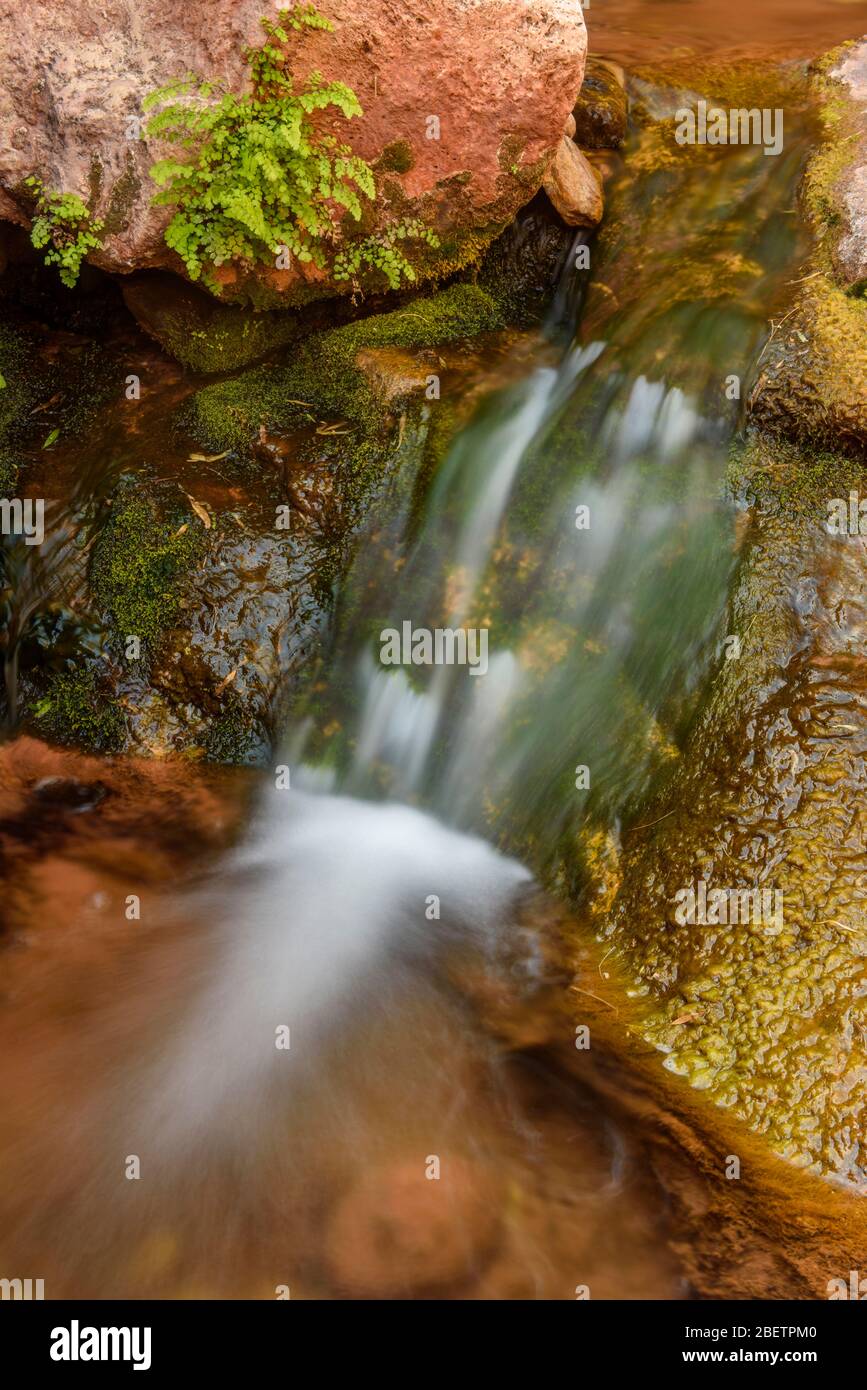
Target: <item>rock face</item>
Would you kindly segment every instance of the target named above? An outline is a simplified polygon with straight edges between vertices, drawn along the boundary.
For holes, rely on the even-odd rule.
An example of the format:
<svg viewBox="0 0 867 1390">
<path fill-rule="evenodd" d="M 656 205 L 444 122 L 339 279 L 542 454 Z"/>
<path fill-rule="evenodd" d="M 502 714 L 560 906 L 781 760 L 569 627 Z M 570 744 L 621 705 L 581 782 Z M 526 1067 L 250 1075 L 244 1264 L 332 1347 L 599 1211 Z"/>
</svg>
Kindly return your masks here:
<svg viewBox="0 0 867 1390">
<path fill-rule="evenodd" d="M 843 229 L 833 253 L 834 267 L 839 281 L 850 289 L 867 281 L 867 36 L 846 51 L 831 73 L 833 79 L 843 84 L 853 105 L 854 157 L 847 164 L 837 183 L 837 193 Z"/>
<path fill-rule="evenodd" d="M 749 400 L 751 416 L 767 432 L 839 450 L 863 458 L 867 449 L 867 304 L 860 290 L 867 282 L 867 38 L 822 59 L 812 80 L 824 127 L 822 140 L 808 164 L 803 183 L 802 201 L 815 241 L 810 265 L 796 290 L 791 306 L 785 310 L 760 359 L 760 370 Z"/>
<path fill-rule="evenodd" d="M 604 207 L 601 183 L 589 162 L 570 138 L 564 135 L 545 174 L 543 187 L 551 202 L 567 225 L 590 227 L 596 226 L 602 219 Z"/>
<path fill-rule="evenodd" d="M 410 11 L 388 0 L 323 0 L 322 11 L 336 26 L 332 34 L 306 30 L 293 44 L 292 70 L 302 77 L 315 70 L 351 85 L 363 106 L 364 116 L 334 126 L 377 170 L 379 223 L 419 216 L 441 236 L 440 265 L 425 264 L 426 273 L 461 263 L 498 232 L 531 197 L 559 140 L 582 79 L 587 39 L 580 7 L 571 0 L 529 6 L 520 0 L 432 0 Z M 152 267 L 184 271 L 162 237 L 172 209 L 151 207 L 150 166 L 175 148 L 136 138 L 144 96 L 186 71 L 222 76 L 236 92 L 247 82 L 242 49 L 263 40 L 259 17 L 272 10 L 261 0 L 192 0 L 180 7 L 161 0 L 63 0 L 22 9 L 7 0 L 0 2 L 0 124 L 6 133 L 0 153 L 0 217 L 28 226 L 32 200 L 22 181 L 36 173 L 48 189 L 78 194 L 106 224 L 103 246 L 91 259 L 112 273 Z M 253 287 L 234 269 L 227 275 L 226 294 L 243 298 L 265 286 L 273 303 L 304 300 L 347 287 L 304 280 L 305 266 L 259 269 Z"/>
</svg>

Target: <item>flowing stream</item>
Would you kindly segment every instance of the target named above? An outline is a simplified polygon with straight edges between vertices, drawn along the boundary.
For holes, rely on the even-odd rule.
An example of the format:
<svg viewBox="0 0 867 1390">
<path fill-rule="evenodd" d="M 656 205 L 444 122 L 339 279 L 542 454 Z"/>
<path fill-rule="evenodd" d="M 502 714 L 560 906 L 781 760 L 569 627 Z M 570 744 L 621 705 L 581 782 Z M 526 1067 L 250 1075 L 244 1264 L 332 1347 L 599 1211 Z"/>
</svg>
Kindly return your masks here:
<svg viewBox="0 0 867 1390">
<path fill-rule="evenodd" d="M 576 1050 L 562 914 L 539 886 L 581 899 L 583 840 L 641 807 L 695 708 L 719 639 L 734 559 L 735 514 L 724 488 L 728 452 L 774 302 L 797 271 L 800 248 L 791 205 L 807 142 L 794 114 L 784 156 L 734 148 L 705 166 L 684 161 L 660 198 L 658 172 L 642 159 L 653 128 L 639 129 L 608 185 L 610 232 L 584 268 L 580 241 L 570 252 L 550 321 L 522 378 L 487 395 L 441 457 L 429 448 L 435 402 L 409 422 L 341 585 L 323 654 L 293 697 L 283 740 L 267 775 L 203 785 L 189 822 L 212 837 L 207 852 L 191 855 L 184 774 L 140 790 L 142 825 L 113 824 L 101 849 L 87 836 L 88 796 L 67 800 L 43 777 L 39 805 L 8 791 L 6 821 L 25 818 L 43 857 L 23 863 L 8 904 L 23 947 L 10 966 L 0 1042 L 14 1066 L 6 1086 L 0 1147 L 4 1264 L 47 1281 L 49 1295 L 255 1297 L 576 1297 L 689 1297 L 665 1194 L 636 1128 L 583 1084 L 581 1066 L 615 1065 Z M 383 633 L 474 632 L 476 663 L 383 665 Z M 132 891 L 144 901 L 140 936 L 117 952 L 118 914 Z M 156 848 L 142 826 L 177 796 L 179 822 Z M 23 921 L 46 922 L 61 903 L 71 924 L 65 944 Z M 91 762 L 74 785 L 97 783 Z"/>
</svg>

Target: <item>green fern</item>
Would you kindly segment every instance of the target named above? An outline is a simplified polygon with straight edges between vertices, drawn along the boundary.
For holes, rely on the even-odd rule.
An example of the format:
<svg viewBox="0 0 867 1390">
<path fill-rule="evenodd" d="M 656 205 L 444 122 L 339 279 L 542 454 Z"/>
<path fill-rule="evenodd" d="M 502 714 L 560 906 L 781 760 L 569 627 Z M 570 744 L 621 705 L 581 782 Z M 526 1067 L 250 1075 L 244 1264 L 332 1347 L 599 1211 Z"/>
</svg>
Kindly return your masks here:
<svg viewBox="0 0 867 1390">
<path fill-rule="evenodd" d="M 413 267 L 396 243 L 409 239 L 421 241 L 436 249 L 440 244 L 436 234 L 417 218 L 388 228 L 382 232 L 350 244 L 335 256 L 332 273 L 336 282 L 351 280 L 357 286 L 362 267 L 382 273 L 391 289 L 397 289 L 404 279 L 413 282 L 417 279 Z"/>
<path fill-rule="evenodd" d="M 103 220 L 92 217 L 86 205 L 77 195 L 46 190 L 38 177 L 32 176 L 24 181 L 37 195 L 36 208 L 31 230 L 31 242 L 36 249 L 48 247 L 44 259 L 46 264 L 57 264 L 61 282 L 71 288 L 76 284 L 81 263 L 89 251 L 102 245 Z"/>
<path fill-rule="evenodd" d="M 359 221 L 363 198 L 376 198 L 373 170 L 346 144 L 316 128 L 315 114 L 332 108 L 349 120 L 363 113 L 356 94 L 344 82 L 327 82 L 315 71 L 298 86 L 287 71 L 286 45 L 294 33 L 306 27 L 331 31 L 333 25 L 310 5 L 280 12 L 276 21 L 261 19 L 267 42 L 244 50 L 253 91 L 238 96 L 220 83 L 189 74 L 171 82 L 145 98 L 144 109 L 162 108 L 147 122 L 146 135 L 175 144 L 186 157 L 160 160 L 149 172 L 161 189 L 153 202 L 177 208 L 164 237 L 182 259 L 192 280 L 200 278 L 216 293 L 220 288 L 212 271 L 228 262 L 272 263 L 284 250 L 301 262 L 325 268 L 343 216 Z M 396 234 L 382 243 L 385 261 L 371 250 L 340 259 L 341 272 L 352 263 L 381 269 L 391 286 L 413 275 L 404 257 L 392 251 Z"/>
</svg>

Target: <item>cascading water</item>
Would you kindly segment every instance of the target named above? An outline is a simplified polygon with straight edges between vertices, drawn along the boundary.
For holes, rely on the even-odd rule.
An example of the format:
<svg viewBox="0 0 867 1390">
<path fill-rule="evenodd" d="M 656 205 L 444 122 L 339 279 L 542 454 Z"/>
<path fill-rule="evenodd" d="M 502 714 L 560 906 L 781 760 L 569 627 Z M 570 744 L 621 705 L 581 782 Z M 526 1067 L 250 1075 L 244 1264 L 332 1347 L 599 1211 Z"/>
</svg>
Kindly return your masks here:
<svg viewBox="0 0 867 1390">
<path fill-rule="evenodd" d="M 583 324 L 557 367 L 544 366 L 486 402 L 432 473 L 425 458 L 423 421 L 414 463 L 405 459 L 358 546 L 354 565 L 340 592 L 332 649 L 316 682 L 317 696 L 303 704 L 287 747 L 297 785 L 417 802 L 451 823 L 494 834 L 520 852 L 536 843 L 536 869 L 553 867 L 561 837 L 574 836 L 589 815 L 614 821 L 646 794 L 655 770 L 672 755 L 715 651 L 733 559 L 731 511 L 723 496 L 727 454 L 740 411 L 727 382 L 745 392 L 764 329 L 762 316 L 795 251 L 787 209 L 804 148 L 794 138 L 779 164 L 750 149 L 729 154 L 723 170 L 699 192 L 687 169 L 663 205 L 656 196 L 654 175 L 613 189 L 613 216 L 654 218 L 647 237 L 657 248 L 657 286 L 623 284 L 616 256 L 584 273 L 570 256 L 552 312 L 551 328 L 562 332 L 562 303 L 578 303 L 575 285 L 589 281 Z M 488 670 L 457 664 L 382 664 L 385 634 L 466 629 L 485 633 Z M 750 283 L 751 295 L 734 299 L 731 277 Z M 579 766 L 589 771 L 589 787 L 575 785 Z"/>
<path fill-rule="evenodd" d="M 659 1187 L 643 1170 L 637 1142 L 551 1061 L 551 1049 L 574 1050 L 561 975 L 552 980 L 540 935 L 527 921 L 533 874 L 552 882 L 588 821 L 610 826 L 639 803 L 677 744 L 712 658 L 732 564 L 731 515 L 721 487 L 737 410 L 722 389 L 726 376 L 747 382 L 771 300 L 796 251 L 786 214 L 802 153 L 794 137 L 783 160 L 747 148 L 729 152 L 712 179 L 685 168 L 662 200 L 653 175 L 624 176 L 611 193 L 611 218 L 643 226 L 653 278 L 631 266 L 615 232 L 584 271 L 571 256 L 551 315 L 554 339 L 583 279 L 587 297 L 577 336 L 552 367 L 553 344 L 540 336 L 536 365 L 525 379 L 487 399 L 440 460 L 429 451 L 431 413 L 412 421 L 339 591 L 329 649 L 294 705 L 280 755 L 292 785 L 268 788 L 240 848 L 213 868 L 202 891 L 165 900 L 151 915 L 171 924 L 146 981 L 122 981 L 155 1001 L 146 1020 L 119 1037 L 117 1020 L 91 1027 L 112 1060 L 104 1081 L 78 1110 L 79 1185 L 71 1197 L 44 1140 L 9 1145 L 10 1191 L 37 1173 L 45 1191 L 36 1216 L 10 1222 L 13 1246 L 74 1292 L 137 1294 L 165 1290 L 262 1297 L 291 1282 L 294 1297 L 337 1293 L 573 1297 L 576 1284 L 594 1283 L 594 1297 L 683 1294 L 677 1263 L 665 1250 Z M 471 629 L 487 635 L 487 665 L 382 665 L 382 633 Z M 118 1156 L 137 1155 L 148 1180 L 118 1190 Z M 66 1093 L 45 1067 L 52 1111 L 63 1117 Z M 63 1205 L 59 1227 L 44 1216 Z"/>
</svg>

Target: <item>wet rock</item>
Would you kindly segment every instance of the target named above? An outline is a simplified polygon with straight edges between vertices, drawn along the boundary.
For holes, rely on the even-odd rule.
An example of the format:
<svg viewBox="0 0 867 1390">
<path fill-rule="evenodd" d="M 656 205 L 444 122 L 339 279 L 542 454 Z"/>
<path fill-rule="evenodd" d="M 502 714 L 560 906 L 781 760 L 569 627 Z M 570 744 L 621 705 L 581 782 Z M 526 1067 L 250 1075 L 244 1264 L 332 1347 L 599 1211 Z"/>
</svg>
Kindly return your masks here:
<svg viewBox="0 0 867 1390">
<path fill-rule="evenodd" d="M 367 230 L 416 216 L 438 231 L 443 247 L 426 262 L 423 273 L 436 274 L 474 258 L 536 190 L 581 83 L 587 42 L 581 7 L 570 0 L 553 0 L 542 9 L 513 0 L 466 4 L 432 0 L 411 17 L 389 0 L 330 0 L 326 13 L 336 26 L 333 34 L 307 30 L 293 38 L 291 71 L 301 77 L 316 69 L 356 90 L 364 115 L 336 126 L 364 159 L 379 163 L 380 197 Z M 163 239 L 172 209 L 151 206 L 156 189 L 148 171 L 157 159 L 176 154 L 176 146 L 134 138 L 145 96 L 186 71 L 222 76 L 236 93 L 247 82 L 243 48 L 261 43 L 262 0 L 215 0 L 172 7 L 163 0 L 85 0 L 62 26 L 48 7 L 5 13 L 0 25 L 0 123 L 10 135 L 0 152 L 0 217 L 28 226 L 32 209 L 22 180 L 36 172 L 47 188 L 78 194 L 107 225 L 102 249 L 92 255 L 95 263 L 115 273 L 153 267 L 181 271 L 183 265 Z M 251 275 L 230 264 L 222 268 L 225 294 L 294 303 L 352 288 L 296 261 L 287 270 L 264 264 Z M 429 138 L 430 116 L 437 116 L 439 138 Z"/>
<path fill-rule="evenodd" d="M 251 369 L 229 382 L 210 385 L 197 392 L 184 413 L 189 428 L 209 447 L 247 449 L 262 426 L 284 429 L 325 416 L 334 422 L 349 421 L 367 435 L 381 434 L 389 422 L 388 409 L 414 389 L 423 374 L 404 359 L 397 378 L 383 367 L 382 351 L 424 350 L 469 339 L 502 327 L 503 317 L 492 295 L 477 285 L 457 284 L 437 294 L 420 298 L 403 308 L 310 336 L 286 364 Z"/>
<path fill-rule="evenodd" d="M 423 355 L 415 354 L 405 349 L 384 347 L 361 349 L 356 355 L 355 364 L 367 379 L 373 392 L 388 410 L 393 410 L 414 395 L 423 394 L 431 374 L 437 364 L 435 357 L 429 362 L 425 361 Z"/>
<path fill-rule="evenodd" d="M 614 934 L 645 1004 L 643 1031 L 666 1056 L 666 1067 L 752 1126 L 775 1152 L 815 1174 L 833 1174 L 863 1191 L 867 1172 L 864 1038 L 867 1034 L 867 961 L 865 935 L 865 856 L 858 830 L 867 783 L 867 719 L 864 712 L 865 549 L 862 537 L 829 535 L 824 527 L 829 495 L 846 496 L 861 474 L 857 462 L 817 460 L 789 444 L 756 437 L 741 462 L 741 485 L 752 500 L 752 523 L 731 599 L 730 631 L 745 634 L 740 658 L 722 662 L 703 711 L 656 804 L 642 818 L 649 826 L 624 833 Z M 728 893 L 780 892 L 780 904 L 750 899 L 734 914 L 731 896 L 721 912 L 677 919 L 677 896 L 700 882 Z"/>
<path fill-rule="evenodd" d="M 820 274 L 805 284 L 787 321 L 769 342 L 748 403 L 753 420 L 769 432 L 862 456 L 867 447 L 867 304 L 851 298 L 825 274 Z"/>
<path fill-rule="evenodd" d="M 257 311 L 239 306 L 219 304 L 213 297 L 173 275 L 154 272 L 127 277 L 122 283 L 124 301 L 142 328 L 178 361 L 194 372 L 205 374 L 235 370 L 247 366 L 297 337 L 299 326 L 297 315 L 283 311 Z"/>
<path fill-rule="evenodd" d="M 584 80 L 578 100 L 573 110 L 574 138 L 579 145 L 588 149 L 615 149 L 622 145 L 626 137 L 628 114 L 628 100 L 624 85 L 624 72 L 618 65 L 594 58 L 589 58 L 586 65 Z"/>
<path fill-rule="evenodd" d="M 70 778 L 55 775 L 40 779 L 33 787 L 33 796 L 38 801 L 53 808 L 65 810 L 72 814 L 82 814 L 94 809 L 108 793 L 105 785 L 101 782 L 89 784 Z"/>
<path fill-rule="evenodd" d="M 551 301 L 575 234 L 559 217 L 544 193 L 540 192 L 489 249 L 484 258 L 479 275 L 480 282 L 499 303 L 506 318 L 510 323 L 527 326 L 540 322 Z"/>
<path fill-rule="evenodd" d="M 850 105 L 848 126 L 851 148 L 836 182 L 835 189 L 841 225 L 833 251 L 834 268 L 839 282 L 850 289 L 867 284 L 867 37 L 857 43 L 844 49 L 838 62 L 832 67 L 829 75 L 832 82 L 839 83 L 845 92 Z"/>
<path fill-rule="evenodd" d="M 597 225 L 602 220 L 604 205 L 601 184 L 591 165 L 572 140 L 563 136 L 543 179 L 543 188 L 554 207 L 567 225 L 590 227 Z"/>
<path fill-rule="evenodd" d="M 493 1251 L 499 1231 L 501 1194 L 495 1176 L 464 1158 L 444 1156 L 439 1179 L 426 1178 L 424 1157 L 367 1173 L 340 1199 L 333 1212 L 326 1237 L 326 1259 L 335 1288 L 348 1295 L 362 1298 L 405 1297 L 464 1283 Z"/>
<path fill-rule="evenodd" d="M 867 39 L 823 58 L 812 78 L 822 123 L 822 137 L 809 162 L 802 185 L 802 205 L 813 235 L 814 250 L 791 303 L 782 309 L 767 344 L 749 403 L 753 419 L 769 432 L 862 457 L 867 449 L 867 302 L 862 291 L 867 281 Z"/>
</svg>

